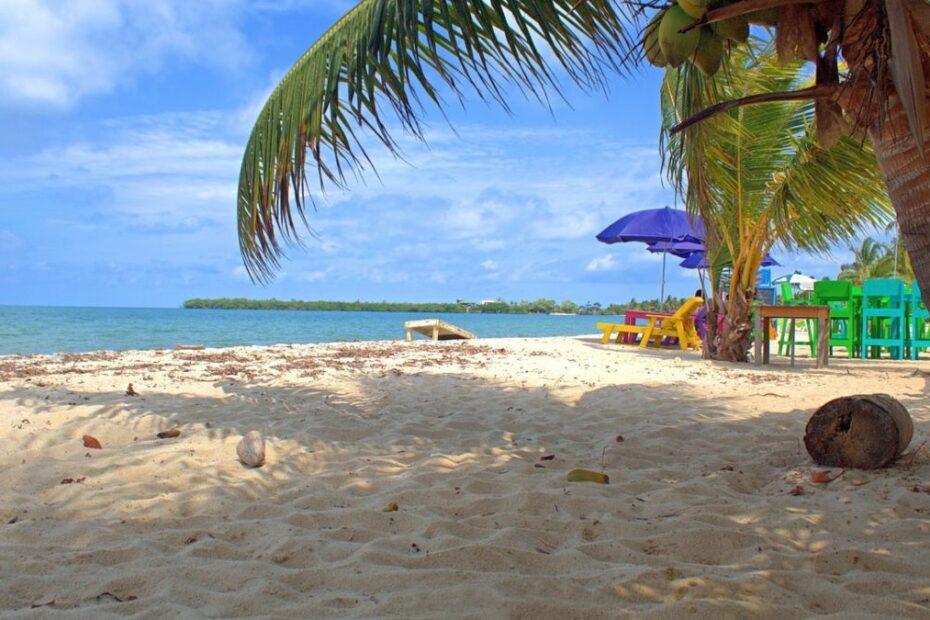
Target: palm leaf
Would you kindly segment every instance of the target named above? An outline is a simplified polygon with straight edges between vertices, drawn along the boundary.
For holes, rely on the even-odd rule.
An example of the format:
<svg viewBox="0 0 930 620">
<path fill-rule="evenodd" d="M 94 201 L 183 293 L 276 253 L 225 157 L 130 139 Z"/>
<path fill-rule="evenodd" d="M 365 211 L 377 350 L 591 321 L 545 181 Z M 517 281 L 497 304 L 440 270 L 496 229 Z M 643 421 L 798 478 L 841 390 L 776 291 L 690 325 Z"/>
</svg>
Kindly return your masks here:
<svg viewBox="0 0 930 620">
<path fill-rule="evenodd" d="M 720 114 L 663 139 L 665 174 L 686 198 L 686 207 L 703 218 L 735 255 L 744 241 L 752 237 L 760 252 L 766 240 L 789 248 L 826 253 L 833 245 L 889 220 L 891 210 L 880 171 L 870 146 L 844 137 L 828 150 L 817 144 L 814 104 L 809 102 L 782 102 L 761 104 Z M 724 100 L 738 98 L 749 92 L 788 90 L 801 86 L 810 78 L 797 63 L 778 65 L 770 42 L 756 39 L 748 50 L 738 49 L 732 51 L 729 72 L 710 79 L 687 65 L 668 71 L 663 86 L 663 130 L 667 130 L 694 112 Z M 761 218 L 767 223 L 764 232 L 756 226 Z"/>
<path fill-rule="evenodd" d="M 307 156 L 309 152 L 321 190 L 327 182 L 341 186 L 350 172 L 355 174 L 372 164 L 363 146 L 367 132 L 397 155 L 385 108 L 404 131 L 422 139 L 419 117 L 425 100 L 441 108 L 445 103 L 440 92 L 449 91 L 461 102 L 468 90 L 507 109 L 505 93 L 510 86 L 545 101 L 548 92 L 558 92 L 558 70 L 586 89 L 604 87 L 604 69 L 617 69 L 637 47 L 628 24 L 638 20 L 640 10 L 603 0 L 362 0 L 310 47 L 278 84 L 260 113 L 248 141 L 241 168 L 238 192 L 238 234 L 245 265 L 253 279 L 268 281 L 278 266 L 285 245 L 297 239 L 298 224 L 304 221 L 309 192 Z"/>
<path fill-rule="evenodd" d="M 853 255 L 853 262 L 841 264 L 838 279 L 852 281 L 859 286 L 867 279 L 874 278 L 890 277 L 894 271 L 894 259 L 893 248 L 878 242 L 870 237 L 865 237 L 858 248 L 851 246 L 849 248 Z"/>
</svg>

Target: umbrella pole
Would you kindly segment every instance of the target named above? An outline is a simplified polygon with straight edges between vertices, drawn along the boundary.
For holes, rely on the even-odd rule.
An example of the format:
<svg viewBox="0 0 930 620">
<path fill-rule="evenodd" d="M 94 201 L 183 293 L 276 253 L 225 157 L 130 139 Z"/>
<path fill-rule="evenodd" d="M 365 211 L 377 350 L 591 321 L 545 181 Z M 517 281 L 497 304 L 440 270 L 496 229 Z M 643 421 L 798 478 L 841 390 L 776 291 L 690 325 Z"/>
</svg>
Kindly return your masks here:
<svg viewBox="0 0 930 620">
<path fill-rule="evenodd" d="M 662 252 L 662 271 L 660 281 L 660 309 L 664 310 L 665 308 L 664 304 L 665 298 L 664 294 L 665 278 L 665 274 L 666 260 L 667 252 Z"/>
</svg>

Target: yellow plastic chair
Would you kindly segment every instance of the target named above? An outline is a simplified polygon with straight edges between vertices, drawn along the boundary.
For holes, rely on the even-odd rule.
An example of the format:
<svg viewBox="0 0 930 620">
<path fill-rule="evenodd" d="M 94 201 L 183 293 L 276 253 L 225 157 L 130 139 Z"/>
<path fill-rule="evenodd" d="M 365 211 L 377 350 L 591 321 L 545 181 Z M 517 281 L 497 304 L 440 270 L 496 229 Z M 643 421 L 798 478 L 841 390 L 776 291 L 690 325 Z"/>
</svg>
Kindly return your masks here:
<svg viewBox="0 0 930 620">
<path fill-rule="evenodd" d="M 602 343 L 607 344 L 615 331 L 617 334 L 615 342 L 621 343 L 623 335 L 629 333 L 642 335 L 639 347 L 660 347 L 663 339 L 667 337 L 673 337 L 678 338 L 679 346 L 683 351 L 690 347 L 696 349 L 701 348 L 702 342 L 697 332 L 692 315 L 703 305 L 704 301 L 702 297 L 691 297 L 671 316 L 660 314 L 647 314 L 648 325 L 630 325 L 610 323 L 597 323 L 596 328 L 603 331 Z"/>
</svg>

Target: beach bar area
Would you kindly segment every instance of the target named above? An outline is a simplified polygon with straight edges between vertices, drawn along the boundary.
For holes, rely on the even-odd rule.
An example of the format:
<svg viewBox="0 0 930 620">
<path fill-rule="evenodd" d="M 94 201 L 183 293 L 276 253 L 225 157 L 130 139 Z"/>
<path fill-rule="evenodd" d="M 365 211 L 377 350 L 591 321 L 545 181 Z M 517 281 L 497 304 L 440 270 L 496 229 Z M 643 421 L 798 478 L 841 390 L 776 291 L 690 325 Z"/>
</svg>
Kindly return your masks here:
<svg viewBox="0 0 930 620">
<path fill-rule="evenodd" d="M 810 294 L 805 297 L 795 296 L 787 284 L 781 284 L 779 305 L 759 305 L 754 309 L 756 364 L 768 363 L 771 332 L 763 324 L 775 320 L 778 355 L 791 355 L 793 365 L 796 345 L 802 344 L 818 362 L 818 366 L 825 366 L 830 356 L 875 360 L 883 358 L 897 360 L 908 358 L 918 360 L 922 351 L 930 348 L 930 316 L 916 282 L 907 283 L 897 278 L 867 279 L 859 286 L 849 281 L 824 279 L 813 282 Z M 799 327 L 803 328 L 800 334 L 795 330 Z"/>
</svg>

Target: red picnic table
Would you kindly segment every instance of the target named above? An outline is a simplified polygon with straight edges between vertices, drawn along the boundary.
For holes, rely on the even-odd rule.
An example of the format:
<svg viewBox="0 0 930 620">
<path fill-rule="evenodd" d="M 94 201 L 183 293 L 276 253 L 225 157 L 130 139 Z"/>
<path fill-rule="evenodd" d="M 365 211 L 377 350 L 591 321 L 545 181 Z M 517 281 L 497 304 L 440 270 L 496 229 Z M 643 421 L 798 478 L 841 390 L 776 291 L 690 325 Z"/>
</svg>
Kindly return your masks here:
<svg viewBox="0 0 930 620">
<path fill-rule="evenodd" d="M 658 315 L 667 316 L 672 316 L 672 313 L 644 311 L 636 310 L 624 310 L 624 325 L 636 325 L 638 320 L 642 320 L 646 324 L 648 324 L 650 316 L 654 317 Z M 625 344 L 635 344 L 638 334 L 631 332 L 623 333 L 622 342 Z M 673 341 L 677 341 L 677 338 L 667 338 L 665 344 L 669 344 Z"/>
</svg>

